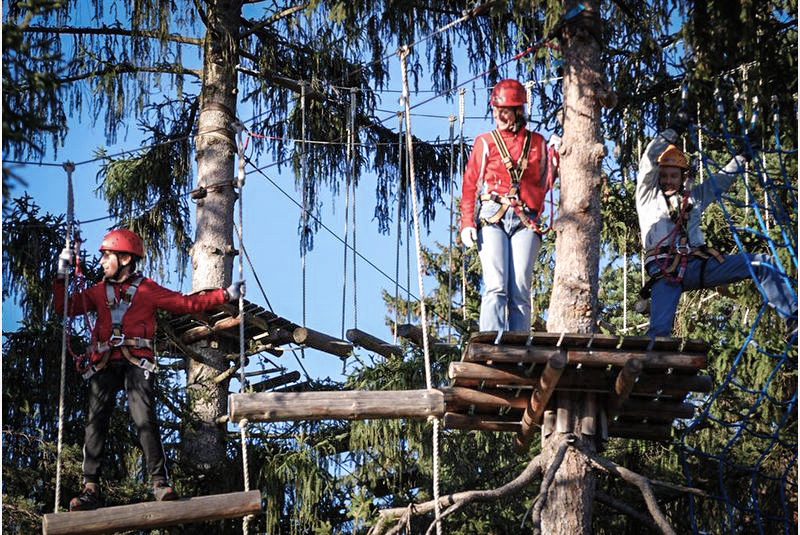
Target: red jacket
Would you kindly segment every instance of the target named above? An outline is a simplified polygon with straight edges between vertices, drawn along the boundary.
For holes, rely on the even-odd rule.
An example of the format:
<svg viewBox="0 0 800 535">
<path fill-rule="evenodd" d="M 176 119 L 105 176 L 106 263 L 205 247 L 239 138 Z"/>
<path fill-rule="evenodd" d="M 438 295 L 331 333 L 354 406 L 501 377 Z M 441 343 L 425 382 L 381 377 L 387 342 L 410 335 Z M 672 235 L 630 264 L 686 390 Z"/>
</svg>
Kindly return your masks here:
<svg viewBox="0 0 800 535">
<path fill-rule="evenodd" d="M 155 314 L 158 309 L 178 314 L 197 313 L 225 303 L 227 299 L 226 291 L 221 288 L 195 295 L 185 295 L 166 289 L 148 278 L 144 278 L 135 293 L 129 307 L 122 320 L 122 332 L 126 338 L 138 337 L 153 340 L 156 325 Z M 83 291 L 69 297 L 68 315 L 73 316 L 96 311 L 96 321 L 92 334 L 92 342 L 107 342 L 112 335 L 111 313 L 107 304 L 105 282 L 101 282 Z M 60 316 L 63 312 L 64 279 L 56 279 L 54 286 L 54 309 Z M 134 277 L 129 277 L 124 283 L 107 283 L 113 285 L 117 299 L 129 287 Z M 130 348 L 131 355 L 153 359 L 153 351 L 148 348 Z M 114 349 L 110 356 L 110 360 L 120 360 L 124 358 L 119 349 Z M 92 356 L 96 360 L 100 356 Z"/>
<path fill-rule="evenodd" d="M 480 194 L 491 193 L 503 196 L 508 194 L 511 186 L 510 173 L 503 163 L 500 153 L 492 137 L 491 131 L 477 137 L 463 176 L 461 208 L 461 229 L 475 226 L 475 203 Z M 548 166 L 548 152 L 544 138 L 539 133 L 532 133 L 531 143 L 528 158 L 528 165 L 519 183 L 519 197 L 529 209 L 541 213 L 547 188 Z M 517 162 L 523 150 L 526 128 L 515 133 L 508 131 L 499 131 L 513 160 Z"/>
</svg>

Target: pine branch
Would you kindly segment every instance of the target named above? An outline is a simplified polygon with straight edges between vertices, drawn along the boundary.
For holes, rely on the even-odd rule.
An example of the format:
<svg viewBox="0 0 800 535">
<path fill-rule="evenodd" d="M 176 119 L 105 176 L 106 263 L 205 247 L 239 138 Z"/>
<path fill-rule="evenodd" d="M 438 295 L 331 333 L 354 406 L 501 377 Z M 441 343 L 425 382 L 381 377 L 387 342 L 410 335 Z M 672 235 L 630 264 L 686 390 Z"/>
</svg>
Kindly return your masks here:
<svg viewBox="0 0 800 535">
<path fill-rule="evenodd" d="M 91 35 L 110 36 L 114 35 L 134 38 L 135 37 L 145 37 L 183 44 L 189 44 L 197 46 L 202 46 L 204 41 L 202 38 L 191 37 L 175 34 L 162 35 L 157 32 L 145 30 L 132 30 L 128 29 L 103 26 L 98 28 L 88 27 L 53 27 L 32 26 L 25 28 L 21 28 L 23 32 L 28 33 L 87 36 Z"/>
<path fill-rule="evenodd" d="M 100 69 L 62 78 L 56 78 L 56 82 L 60 84 L 66 84 L 91 78 L 103 76 L 109 74 L 144 73 L 186 75 L 191 75 L 201 79 L 202 74 L 202 70 L 196 69 L 188 69 L 180 65 L 175 64 L 171 65 L 167 64 L 152 67 L 148 66 L 138 66 L 126 62 L 113 65 Z"/>
<path fill-rule="evenodd" d="M 243 39 L 283 18 L 289 17 L 295 13 L 304 9 L 310 4 L 305 3 L 300 5 L 290 7 L 278 13 L 276 13 L 264 20 L 257 23 L 244 18 L 241 19 L 242 23 L 251 27 L 239 34 L 239 39 Z"/>
</svg>

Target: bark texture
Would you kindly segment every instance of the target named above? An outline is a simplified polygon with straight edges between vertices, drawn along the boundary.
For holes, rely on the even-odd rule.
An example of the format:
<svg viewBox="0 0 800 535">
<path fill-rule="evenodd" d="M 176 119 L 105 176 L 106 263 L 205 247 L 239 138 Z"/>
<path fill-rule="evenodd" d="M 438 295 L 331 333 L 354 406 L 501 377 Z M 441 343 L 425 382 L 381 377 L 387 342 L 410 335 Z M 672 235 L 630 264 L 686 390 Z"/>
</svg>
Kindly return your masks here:
<svg viewBox="0 0 800 535">
<path fill-rule="evenodd" d="M 563 104 L 563 121 L 564 133 L 561 150 L 561 194 L 558 220 L 554 226 L 556 233 L 556 264 L 547 325 L 549 332 L 587 333 L 594 331 L 598 290 L 601 218 L 599 201 L 601 163 L 605 153 L 600 134 L 600 111 L 599 92 L 604 88 L 599 40 L 601 24 L 599 0 L 582 1 L 585 10 L 565 25 L 561 35 L 561 47 L 564 55 Z M 571 448 L 565 456 L 546 497 L 542 512 L 541 532 L 553 535 L 591 534 L 592 503 L 595 491 L 595 475 L 585 460 Z M 582 435 L 584 416 L 593 418 L 594 404 L 587 402 L 582 394 L 559 394 L 555 401 L 558 405 L 559 423 L 550 435 L 542 438 L 542 453 L 553 460 L 558 445 L 567 433 L 573 433 L 581 449 L 594 450 L 594 436 Z M 564 5 L 565 13 L 570 13 L 580 2 L 569 0 Z"/>
<path fill-rule="evenodd" d="M 236 40 L 241 3 L 237 0 L 219 0 L 206 3 L 207 26 L 204 55 L 203 82 L 196 143 L 198 186 L 206 189 L 207 195 L 197 203 L 195 244 L 192 249 L 193 278 L 192 285 L 194 291 L 215 287 L 224 287 L 230 284 L 234 257 L 233 238 L 233 223 L 234 205 L 237 195 L 233 188 L 234 174 L 235 138 L 232 124 L 235 119 L 237 82 L 236 73 Z M 187 400 L 190 413 L 190 422 L 184 434 L 184 454 L 199 473 L 208 474 L 211 487 L 221 485 L 220 478 L 213 477 L 213 468 L 222 466 L 225 459 L 224 428 L 217 423 L 218 418 L 227 413 L 227 399 L 229 380 L 214 383 L 213 379 L 228 368 L 224 354 L 207 343 L 199 342 L 192 348 L 203 357 L 204 363 L 186 358 L 187 384 Z"/>
</svg>

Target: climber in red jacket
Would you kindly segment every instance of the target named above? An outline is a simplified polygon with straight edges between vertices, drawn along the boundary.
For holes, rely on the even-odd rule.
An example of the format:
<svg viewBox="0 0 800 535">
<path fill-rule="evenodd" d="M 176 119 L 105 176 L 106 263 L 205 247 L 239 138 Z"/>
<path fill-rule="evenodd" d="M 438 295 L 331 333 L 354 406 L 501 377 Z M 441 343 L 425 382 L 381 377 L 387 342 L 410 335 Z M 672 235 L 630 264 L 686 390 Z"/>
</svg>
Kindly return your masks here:
<svg viewBox="0 0 800 535">
<path fill-rule="evenodd" d="M 170 484 L 155 410 L 154 385 L 156 366 L 154 361 L 153 340 L 156 324 L 155 313 L 159 309 L 178 314 L 197 313 L 240 298 L 242 281 L 235 282 L 227 288 L 188 296 L 164 288 L 136 271 L 136 264 L 144 255 L 141 239 L 128 229 L 115 229 L 106 234 L 99 249 L 103 253 L 100 261 L 104 275 L 103 281 L 68 298 L 67 315 L 72 316 L 93 312 L 96 318 L 86 364 L 80 371 L 88 378 L 90 387 L 89 406 L 85 430 L 83 471 L 85 488 L 70 503 L 70 511 L 96 509 L 100 504 L 100 467 L 111 414 L 117 393 L 124 388 L 127 396 L 130 413 L 137 428 L 147 470 L 152 482 L 156 500 L 173 500 L 179 497 Z M 64 314 L 64 280 L 72 263 L 73 252 L 65 248 L 59 257 L 58 274 L 54 288 L 55 313 Z"/>
<path fill-rule="evenodd" d="M 495 85 L 490 98 L 496 129 L 477 137 L 463 176 L 461 210 L 461 240 L 467 248 L 477 243 L 482 268 L 484 285 L 480 312 L 479 327 L 481 331 L 531 331 L 530 291 L 533 267 L 541 244 L 541 232 L 537 223 L 543 207 L 544 197 L 554 173 L 557 153 L 549 147 L 542 136 L 527 129 L 524 106 L 528 100 L 524 86 L 516 80 L 506 79 Z"/>
</svg>

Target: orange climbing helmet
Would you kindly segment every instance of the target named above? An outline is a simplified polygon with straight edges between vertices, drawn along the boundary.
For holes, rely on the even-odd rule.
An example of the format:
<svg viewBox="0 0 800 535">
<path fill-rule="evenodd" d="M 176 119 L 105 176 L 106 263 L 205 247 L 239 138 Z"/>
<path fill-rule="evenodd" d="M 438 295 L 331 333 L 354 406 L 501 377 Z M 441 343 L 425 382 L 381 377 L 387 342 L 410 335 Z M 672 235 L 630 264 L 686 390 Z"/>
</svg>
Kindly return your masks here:
<svg viewBox="0 0 800 535">
<path fill-rule="evenodd" d="M 658 165 L 664 167 L 677 167 L 684 170 L 689 170 L 689 163 L 685 154 L 673 144 L 669 144 L 666 148 L 659 156 L 657 160 Z"/>
<path fill-rule="evenodd" d="M 504 79 L 497 83 L 493 89 L 490 98 L 490 106 L 515 107 L 524 106 L 527 102 L 527 94 L 524 86 L 516 80 L 512 79 Z"/>
<path fill-rule="evenodd" d="M 112 230 L 105 235 L 99 248 L 100 251 L 107 251 L 127 253 L 134 255 L 141 258 L 144 254 L 142 242 L 139 236 L 128 229 L 120 228 Z"/>
</svg>

